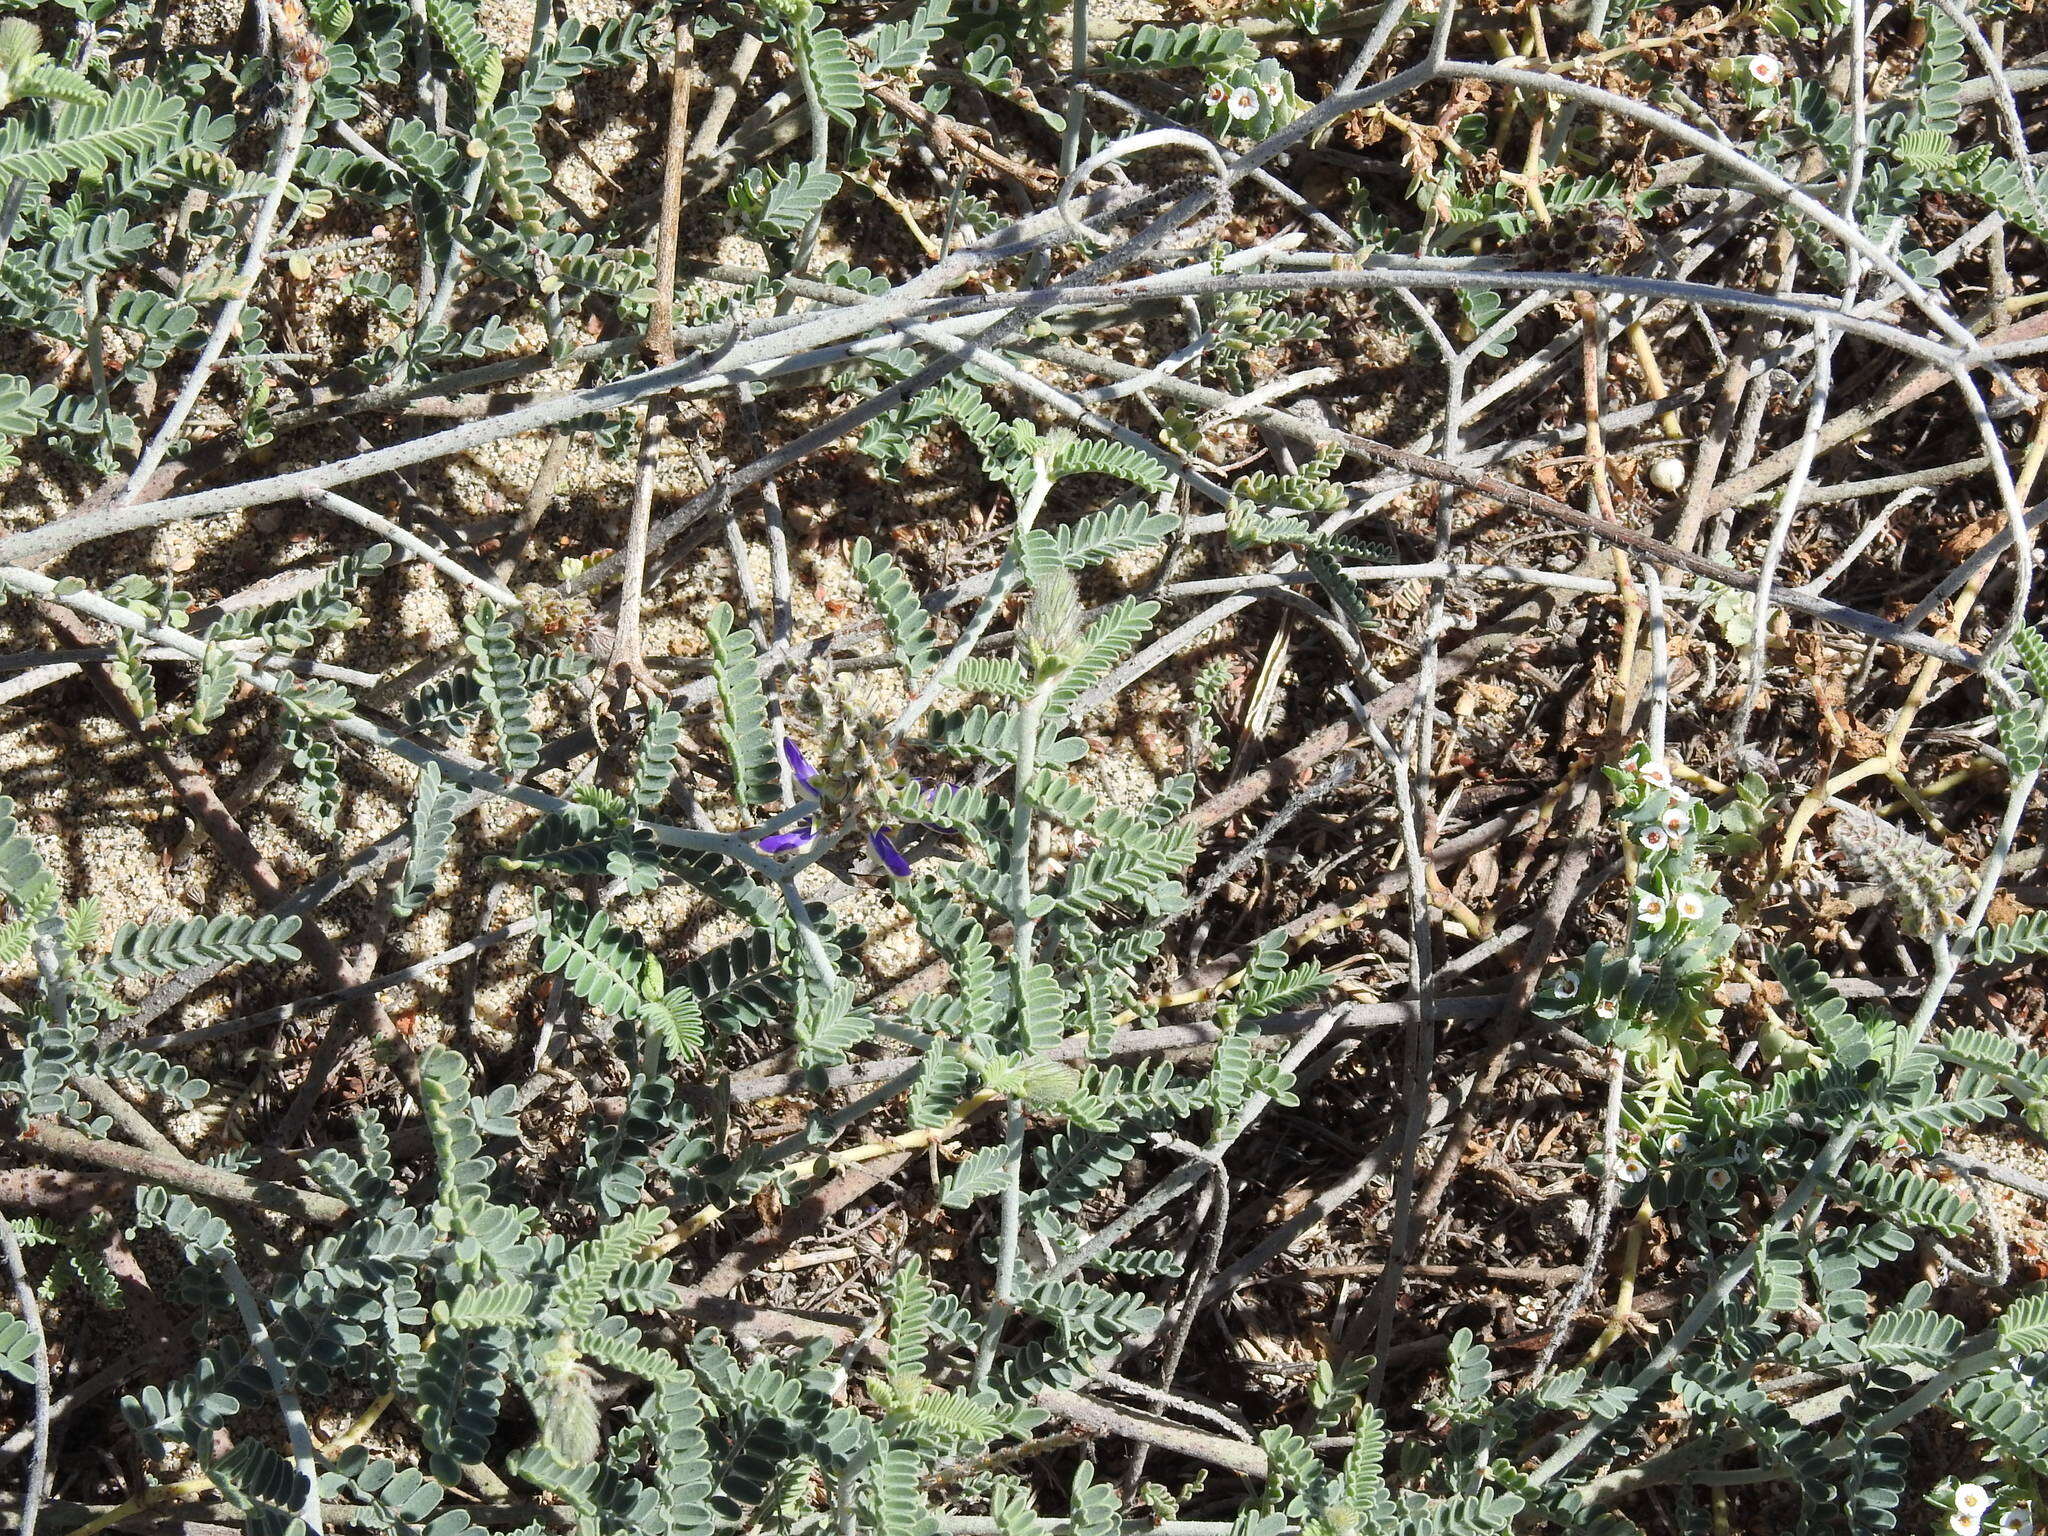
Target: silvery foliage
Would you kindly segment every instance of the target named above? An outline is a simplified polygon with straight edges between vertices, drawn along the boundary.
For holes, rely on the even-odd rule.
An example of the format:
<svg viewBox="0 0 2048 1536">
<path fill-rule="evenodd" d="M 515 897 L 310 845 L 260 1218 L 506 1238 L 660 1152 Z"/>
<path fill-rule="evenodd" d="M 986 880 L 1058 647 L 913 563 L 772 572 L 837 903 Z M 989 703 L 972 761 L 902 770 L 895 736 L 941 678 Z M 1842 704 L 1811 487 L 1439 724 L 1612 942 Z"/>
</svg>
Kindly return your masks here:
<svg viewBox="0 0 2048 1536">
<path fill-rule="evenodd" d="M 1022 615 L 1007 652 L 956 653 L 903 564 L 864 542 L 853 556 L 903 697 L 964 700 L 896 715 L 831 676 L 809 686 L 729 607 L 704 626 L 715 693 L 708 765 L 692 760 L 678 709 L 646 710 L 615 787 L 554 782 L 547 720 L 587 669 L 573 592 L 471 600 L 457 669 L 416 689 L 394 725 L 310 663 L 327 640 L 365 622 L 394 546 L 368 541 L 269 605 L 212 612 L 161 573 L 12 584 L 111 626 L 110 670 L 143 733 L 204 744 L 239 710 L 264 715 L 311 826 L 333 831 L 351 742 L 396 749 L 420 771 L 388 898 L 401 918 L 435 902 L 460 820 L 482 796 L 516 794 L 535 816 L 491 859 L 533 894 L 532 956 L 627 1074 L 623 1103 L 560 1178 L 522 1175 L 517 1095 L 441 1044 L 415 1061 L 421 1162 L 378 1110 L 303 1167 L 343 1215 L 294 1236 L 145 1179 L 130 1227 L 176 1246 L 204 1345 L 194 1366 L 132 1389 L 121 1409 L 143 1459 L 203 1479 L 254 1531 L 285 1532 L 342 1503 L 357 1527 L 453 1536 L 476 1523 L 462 1482 L 548 1498 L 546 1529 L 927 1533 L 950 1511 L 987 1510 L 1005 1536 L 1142 1529 L 1089 1464 L 1053 1490 L 1014 1471 L 1009 1454 L 1049 1427 L 1045 1393 L 1089 1385 L 1161 1335 L 1184 1257 L 1134 1238 L 1092 1243 L 1105 1193 L 1134 1160 L 1168 1142 L 1222 1147 L 1293 1082 L 1258 1021 L 1323 998 L 1328 978 L 1263 943 L 1219 1005 L 1215 1049 L 1189 1066 L 1116 1060 L 1197 856 L 1185 775 L 1133 805 L 1091 793 L 1084 711 L 1155 628 L 1151 600 L 1082 601 L 1104 563 L 1179 535 L 1168 470 L 1201 436 L 1184 418 L 1139 445 L 998 408 L 999 373 L 977 366 L 874 411 L 859 445 L 882 474 L 898 473 L 941 427 L 961 433 L 1017 514 L 978 616 Z M 1810 1516 L 1861 1532 L 1899 1521 L 1917 1415 L 1955 1419 L 1998 1460 L 1999 1477 L 1941 1485 L 1937 1504 L 1956 1524 L 2022 1508 L 2048 1475 L 2048 1296 L 2005 1287 L 1995 1314 L 1964 1320 L 1926 1283 L 1877 1301 L 1887 1266 L 1979 1228 L 1981 1205 L 1938 1174 L 1946 1133 L 2015 1116 L 2048 1135 L 2048 1055 L 1988 1030 L 1849 1005 L 1807 952 L 1791 944 L 1743 966 L 1768 1028 L 1762 1079 L 1731 1061 L 1724 992 L 1744 937 L 1721 872 L 1768 841 L 1781 811 L 1760 779 L 1697 798 L 1645 749 L 1612 771 L 1633 886 L 1629 933 L 1552 972 L 1534 1010 L 1613 1050 L 1630 1075 L 1616 1159 L 1590 1171 L 1663 1220 L 1697 1284 L 1668 1343 L 1506 1386 L 1470 1332 L 1452 1339 L 1427 1439 L 1391 1445 L 1359 1371 L 1323 1372 L 1309 1421 L 1259 1438 L 1266 1475 L 1230 1516 L 1233 1533 L 1632 1531 L 1600 1466 L 1685 1424 L 1677 1455 L 1788 1481 Z M 10 188 L 1 325 L 116 362 L 60 384 L 0 374 L 0 436 L 38 438 L 102 473 L 133 464 L 156 383 L 192 369 L 233 280 L 212 266 L 182 277 L 144 259 L 168 238 L 230 244 L 245 204 L 281 190 L 294 227 L 342 207 L 405 223 L 418 242 L 419 281 L 365 269 L 342 280 L 380 334 L 341 387 L 418 394 L 519 344 L 497 311 L 451 320 L 452 274 L 474 270 L 516 292 L 561 361 L 588 317 L 645 323 L 653 267 L 639 243 L 581 229 L 551 194 L 545 119 L 584 79 L 660 58 L 667 16 L 557 25 L 514 67 L 465 0 L 325 0 L 276 12 L 283 62 L 183 52 L 140 79 L 109 60 L 151 24 L 146 8 L 96 0 L 63 63 L 26 22 L 0 21 L 0 184 Z M 994 1108 L 933 1194 L 969 1237 L 952 1263 L 905 1256 L 867 1335 L 763 1350 L 705 1328 L 680 1342 L 659 1325 L 685 1301 L 674 1248 L 752 1196 L 800 1194 L 842 1148 L 850 1118 L 820 1107 L 782 1150 L 733 1156 L 694 1084 L 720 1085 L 738 1041 L 785 1043 L 815 1086 L 871 1046 L 897 1055 L 907 1145 L 952 1144 Z M 90 1083 L 173 1109 L 206 1104 L 209 1085 L 119 1027 L 141 978 L 298 960 L 299 915 L 201 914 L 101 933 L 0 800 L 0 956 L 33 963 L 3 1089 L 23 1118 L 106 1137 L 115 1125 Z M 913 137 L 865 88 L 884 77 L 943 107 L 943 71 L 1064 133 L 1057 91 L 1030 89 L 1017 60 L 1045 46 L 1043 9 L 919 3 L 870 28 L 785 0 L 747 16 L 782 52 L 834 158 L 785 152 L 733 176 L 726 201 L 773 271 L 735 299 L 696 295 L 690 322 L 739 334 L 863 173 Z M 1916 274 L 1932 271 L 1904 224 L 1925 191 L 1970 197 L 2038 234 L 2041 213 L 2022 163 L 1963 140 L 1964 29 L 1937 3 L 1904 105 L 1878 123 L 1855 219 Z M 1188 122 L 1239 148 L 1310 110 L 1285 64 L 1237 27 L 1148 25 L 1097 50 L 1097 72 L 1170 81 Z M 1953 942 L 1994 966 L 2048 950 L 2039 918 L 1971 930 L 1972 872 L 1912 833 L 1846 816 L 1837 837 L 1951 975 Z M 1346 569 L 1381 552 L 1316 523 L 1348 502 L 1335 452 L 1227 488 L 1232 541 L 1298 558 L 1335 616 L 1367 626 L 1376 610 Z M 866 849 L 952 981 L 891 1015 L 865 997 L 856 932 L 798 892 L 806 868 Z M 1851 125 L 1825 90 L 1746 57 L 1723 71 L 1757 118 L 1759 160 L 1850 162 Z M 1241 392 L 1262 349 L 1318 335 L 1322 324 L 1241 291 L 1205 308 L 1205 375 Z M 278 437 L 276 316 L 260 295 L 234 325 L 221 366 L 244 448 Z M 1412 191 L 1445 248 L 1528 233 L 1527 209 L 1505 184 L 1474 194 L 1445 158 Z M 668 959 L 614 909 L 618 897 L 679 884 L 701 891 L 742 931 L 705 954 Z M 2022 802 L 2038 770 L 2048 644 L 2020 630 L 1995 696 L 2003 750 Z M 1655 202 L 1610 176 L 1563 171 L 1548 193 L 1554 214 L 1640 216 Z M 292 81 L 309 96 L 307 136 L 281 188 L 247 156 Z M 835 380 L 880 395 L 919 377 L 922 353 L 871 347 Z M 1459 313 L 1499 356 L 1516 337 L 1499 292 L 1465 284 Z M 1769 12 L 1788 48 L 1813 43 L 1845 13 L 1821 0 Z M 1770 1395 L 1786 1370 L 1839 1389 L 1820 1417 Z M 0 1318 L 0 1370 L 29 1381 L 27 1327 Z M 369 1407 L 379 1450 L 305 1425 Z M 1001 229 L 993 207 L 960 195 L 949 238 Z M 839 263 L 823 277 L 850 298 L 887 293 L 886 280 Z M 1361 200 L 1351 230 L 1366 253 L 1402 242 Z M 404 88 L 423 55 L 448 87 L 430 114 Z M 1827 273 L 1842 254 L 1796 216 L 1788 223 Z M 1334 27 L 1343 7 L 1290 3 L 1288 25 Z M 633 377 L 627 350 L 587 356 L 599 383 Z M 1489 124 L 1467 117 L 1449 141 L 1483 150 Z M 584 425 L 623 444 L 630 411 Z M 682 814 L 685 772 L 713 815 Z"/>
</svg>

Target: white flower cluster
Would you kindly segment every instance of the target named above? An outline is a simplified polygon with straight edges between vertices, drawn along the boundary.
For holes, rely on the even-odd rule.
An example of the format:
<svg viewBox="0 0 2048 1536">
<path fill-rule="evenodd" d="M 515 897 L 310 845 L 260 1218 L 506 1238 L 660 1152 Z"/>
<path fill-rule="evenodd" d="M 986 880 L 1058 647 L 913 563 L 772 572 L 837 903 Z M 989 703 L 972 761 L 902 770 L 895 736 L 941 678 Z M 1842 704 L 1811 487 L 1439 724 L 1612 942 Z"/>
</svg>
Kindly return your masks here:
<svg viewBox="0 0 2048 1536">
<path fill-rule="evenodd" d="M 1986 1528 L 1984 1523 L 1998 1502 L 1996 1493 L 1982 1484 L 1972 1481 L 1958 1483 L 1944 1496 L 1936 1494 L 1937 1501 L 1946 1505 L 1950 1512 L 1948 1528 L 1955 1536 L 1980 1536 Z M 1998 1536 L 2034 1536 L 2037 1524 L 2030 1505 L 2013 1505 L 2002 1512 L 1994 1529 Z"/>
<path fill-rule="evenodd" d="M 1734 940 L 1734 930 L 1722 919 L 1730 904 L 1716 892 L 1711 857 L 1720 850 L 1736 813 L 1704 806 L 1678 783 L 1678 773 L 1662 753 L 1639 743 L 1605 771 L 1614 787 L 1616 815 L 1638 861 L 1628 948 L 1602 944 L 1582 966 L 1552 977 L 1543 1005 L 1605 1024 L 1621 1022 L 1684 1030 L 1700 1025 L 1709 1007 L 1720 964 Z M 1662 997 L 1655 1019 L 1634 1017 L 1641 1010 L 1627 1000 L 1648 995 Z M 1596 1038 L 1614 1038 L 1617 1031 L 1594 1029 Z M 1653 978 L 1676 986 L 1646 986 Z"/>
<path fill-rule="evenodd" d="M 1639 793 L 1663 800 L 1662 809 L 1635 828 L 1635 842 L 1646 855 L 1657 856 L 1682 851 L 1695 825 L 1692 796 L 1677 784 L 1671 769 L 1663 759 L 1646 755 L 1625 765 Z M 1639 893 L 1636 917 L 1642 927 L 1656 931 L 1672 920 L 1684 925 L 1702 921 L 1708 912 L 1704 892 L 1685 886 L 1663 891 L 1649 890 Z"/>
<path fill-rule="evenodd" d="M 1640 893 L 1637 904 L 1637 919 L 1644 927 L 1654 929 L 1662 927 L 1669 917 L 1683 923 L 1697 922 L 1705 916 L 1705 898 L 1697 891 L 1686 889 L 1679 891 L 1669 900 L 1652 892 Z"/>
<path fill-rule="evenodd" d="M 1284 87 L 1278 79 L 1269 79 L 1257 84 L 1243 83 L 1232 86 L 1221 80 L 1212 80 L 1205 89 L 1204 100 L 1211 113 L 1224 109 L 1233 121 L 1244 122 L 1256 118 L 1262 110 L 1279 107 L 1285 99 Z"/>
<path fill-rule="evenodd" d="M 1304 105 L 1294 91 L 1291 78 L 1275 61 L 1261 60 L 1256 66 L 1230 65 L 1208 74 L 1200 100 L 1212 130 L 1217 133 L 1262 138 L 1297 117 Z"/>
</svg>

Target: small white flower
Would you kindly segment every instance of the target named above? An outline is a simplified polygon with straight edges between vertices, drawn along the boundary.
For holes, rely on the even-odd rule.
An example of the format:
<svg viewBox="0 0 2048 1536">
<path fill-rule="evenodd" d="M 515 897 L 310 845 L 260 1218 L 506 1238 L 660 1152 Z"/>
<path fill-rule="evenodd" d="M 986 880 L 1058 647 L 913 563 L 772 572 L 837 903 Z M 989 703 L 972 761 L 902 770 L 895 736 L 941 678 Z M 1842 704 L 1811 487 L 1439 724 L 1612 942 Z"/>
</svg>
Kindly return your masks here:
<svg viewBox="0 0 2048 1536">
<path fill-rule="evenodd" d="M 1638 776 L 1646 783 L 1660 787 L 1668 787 L 1672 781 L 1670 771 L 1661 759 L 1648 759 L 1637 770 Z"/>
<path fill-rule="evenodd" d="M 1667 808 L 1660 819 L 1661 824 L 1666 832 L 1673 838 L 1681 838 L 1689 831 L 1690 820 L 1684 810 L 1676 803 Z"/>
<path fill-rule="evenodd" d="M 1230 96 L 1229 88 L 1222 81 L 1211 81 L 1204 92 L 1205 104 L 1212 109 L 1223 106 Z"/>
<path fill-rule="evenodd" d="M 2035 1520 L 2029 1508 L 2016 1508 L 2007 1511 L 2001 1516 L 2000 1529 L 2001 1536 L 2034 1536 Z"/>
<path fill-rule="evenodd" d="M 1262 83 L 1263 92 L 1268 102 L 1276 107 L 1282 102 L 1284 92 L 1282 83 L 1277 79 L 1269 79 Z"/>
<path fill-rule="evenodd" d="M 1619 1005 L 1617 1000 L 1612 998 L 1601 998 L 1596 1001 L 1593 1008 L 1594 1015 L 1604 1021 L 1611 1021 L 1619 1017 Z"/>
<path fill-rule="evenodd" d="M 1783 65 L 1773 57 L 1759 54 L 1749 56 L 1746 61 L 1747 71 L 1752 81 L 1760 86 L 1775 87 L 1782 82 L 1784 75 Z"/>
<path fill-rule="evenodd" d="M 1949 1527 L 1955 1536 L 1978 1536 L 1982 1528 L 1982 1515 L 1958 1511 L 1950 1518 Z"/>
<path fill-rule="evenodd" d="M 1688 1139 L 1682 1131 L 1674 1131 L 1665 1138 L 1663 1145 L 1667 1156 L 1678 1157 L 1688 1150 L 1690 1144 Z"/>
<path fill-rule="evenodd" d="M 1708 1189 L 1715 1194 L 1725 1193 L 1732 1185 L 1734 1181 L 1732 1173 L 1724 1167 L 1714 1167 L 1707 1170 L 1705 1180 Z"/>
<path fill-rule="evenodd" d="M 1617 1174 L 1623 1183 L 1634 1183 L 1639 1181 L 1645 1176 L 1646 1170 L 1645 1166 L 1639 1158 L 1632 1155 L 1622 1158 L 1617 1167 Z"/>
<path fill-rule="evenodd" d="M 1236 120 L 1248 120 L 1257 116 L 1261 109 L 1261 95 L 1253 86 L 1245 85 L 1236 88 L 1229 93 L 1228 104 L 1230 116 Z"/>
<path fill-rule="evenodd" d="M 1652 853 L 1664 851 L 1670 845 L 1670 837 L 1662 827 L 1653 825 L 1642 829 L 1638 835 L 1638 841 L 1645 850 Z"/>
<path fill-rule="evenodd" d="M 1665 918 L 1667 909 L 1664 899 L 1657 895 L 1645 893 L 1638 899 L 1637 912 L 1638 920 L 1646 927 L 1655 928 L 1661 926 Z"/>
<path fill-rule="evenodd" d="M 1981 1485 L 1973 1482 L 1957 1484 L 1952 1496 L 1953 1507 L 1958 1514 L 1981 1516 L 1988 1511 L 1993 1501 L 1992 1494 Z"/>
<path fill-rule="evenodd" d="M 1559 975 L 1554 981 L 1554 993 L 1558 998 L 1568 1000 L 1576 997 L 1581 989 L 1580 979 L 1574 974 L 1568 972 Z"/>
<path fill-rule="evenodd" d="M 1683 891 L 1675 898 L 1674 909 L 1680 920 L 1690 923 L 1701 920 L 1705 913 L 1704 899 L 1695 891 Z"/>
</svg>

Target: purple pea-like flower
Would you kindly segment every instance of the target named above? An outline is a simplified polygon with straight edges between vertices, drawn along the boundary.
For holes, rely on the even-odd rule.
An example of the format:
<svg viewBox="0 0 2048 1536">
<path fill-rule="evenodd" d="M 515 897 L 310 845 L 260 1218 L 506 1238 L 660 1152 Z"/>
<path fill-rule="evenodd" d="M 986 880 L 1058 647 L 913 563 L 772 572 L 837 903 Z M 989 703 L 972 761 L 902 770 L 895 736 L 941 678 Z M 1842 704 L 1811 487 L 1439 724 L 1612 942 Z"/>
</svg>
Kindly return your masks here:
<svg viewBox="0 0 2048 1536">
<path fill-rule="evenodd" d="M 757 846 L 764 852 L 777 855 L 799 851 L 808 845 L 816 836 L 814 819 L 806 819 L 787 831 L 771 834 L 759 840 Z M 880 862 L 895 877 L 908 877 L 913 873 L 911 865 L 896 846 L 887 828 L 868 832 L 867 841 Z M 815 771 L 800 747 L 792 739 L 784 738 L 783 752 L 801 789 L 814 800 L 824 799 Z"/>
</svg>

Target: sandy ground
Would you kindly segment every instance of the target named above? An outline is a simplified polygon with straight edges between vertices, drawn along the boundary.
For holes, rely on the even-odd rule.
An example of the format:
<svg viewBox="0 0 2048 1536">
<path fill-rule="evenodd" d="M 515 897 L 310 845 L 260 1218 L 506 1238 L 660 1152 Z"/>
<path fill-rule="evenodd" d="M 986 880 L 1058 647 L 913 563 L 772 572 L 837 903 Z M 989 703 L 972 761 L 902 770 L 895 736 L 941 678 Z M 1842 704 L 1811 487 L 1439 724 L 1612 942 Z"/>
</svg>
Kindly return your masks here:
<svg viewBox="0 0 2048 1536">
<path fill-rule="evenodd" d="M 105 928 L 250 907 L 248 894 L 176 812 L 154 767 L 78 675 L 0 710 L 0 785 L 28 810 L 28 827 L 72 900 L 97 902 Z M 793 550 L 793 611 L 798 635 L 826 634 L 868 611 L 844 558 L 851 534 L 891 515 L 905 519 L 901 549 L 931 565 L 979 569 L 995 554 L 972 534 L 996 509 L 960 505 L 971 466 L 956 446 L 930 450 L 956 459 L 960 476 L 898 489 L 817 472 L 784 483 Z M 321 566 L 371 537 L 309 506 L 287 505 L 94 545 L 68 567 L 100 584 L 115 569 L 169 576 L 202 603 L 230 594 L 269 572 Z M 397 759 L 339 739 L 344 795 L 337 837 L 322 838 L 297 802 L 290 767 L 251 797 L 240 819 L 288 887 L 295 887 L 359 852 L 407 818 L 414 773 Z M 565 94 L 566 128 L 554 128 L 560 192 L 570 207 L 608 207 L 647 188 L 659 125 L 643 118 L 645 67 Z M 425 656 L 459 654 L 462 595 L 455 584 L 416 560 L 391 567 L 362 594 L 367 623 L 319 648 L 318 659 L 389 677 Z M 462 824 L 441 880 L 441 899 L 388 932 L 376 969 L 395 969 L 528 910 L 524 884 L 515 878 L 488 912 L 483 897 L 496 879 L 483 857 L 505 848 L 528 814 L 497 804 Z M 518 506 L 539 468 L 546 440 L 530 435 L 352 490 L 369 504 L 417 528 L 407 506 L 423 506 L 456 527 L 503 517 Z M 515 582 L 556 580 L 560 560 L 601 555 L 621 542 L 633 463 L 590 446 L 576 450 Z M 384 269 L 398 282 L 416 278 L 416 255 L 398 241 L 314 259 L 313 279 L 295 284 L 284 325 L 292 349 L 330 356 L 390 339 L 397 329 L 359 301 L 332 298 L 341 272 Z M 701 656 L 701 616 L 715 600 L 738 600 L 730 557 L 716 541 L 651 590 L 644 623 L 650 659 Z M 232 805 L 265 767 L 276 728 L 274 708 L 244 696 L 206 738 L 181 743 L 205 760 Z M 677 960 L 730 934 L 690 892 L 671 887 L 622 902 L 616 912 Z M 482 1040 L 508 1046 L 534 991 L 530 947 L 522 942 L 488 954 L 480 967 L 473 1022 Z M 206 1024 L 318 988 L 310 969 L 248 968 L 191 1000 L 153 1029 Z M 901 977 L 925 957 L 900 911 L 872 886 L 854 893 L 842 913 L 870 931 L 869 959 L 878 976 Z M 5 498 L 6 525 L 29 526 L 74 503 L 91 484 L 76 467 L 32 457 Z M 1180 679 L 1149 680 L 1091 725 L 1180 740 L 1189 700 Z M 1098 791 L 1126 804 L 1142 801 L 1174 764 L 1172 745 L 1149 754 L 1098 753 L 1088 773 Z M 271 473 L 293 462 L 357 452 L 369 442 L 347 420 L 279 441 L 232 475 Z M 384 996 L 424 1036 L 450 1029 L 456 972 Z M 357 888 L 323 910 L 321 924 L 344 944 L 378 930 L 380 893 Z M 657 491 L 656 517 L 702 487 L 687 439 L 666 444 Z M 175 42 L 212 42 L 239 22 L 238 4 L 176 7 L 169 26 Z M 525 53 L 531 9 L 515 0 L 487 0 L 482 19 L 512 64 Z M 46 650 L 51 636 L 23 603 L 0 608 L 0 646 L 13 653 Z M 713 231 L 700 256 L 757 266 L 762 254 L 747 240 Z M 1159 12 L 1151 6 L 1098 6 L 1096 32 L 1109 36 Z M 757 511 L 745 517 L 755 584 L 769 587 Z M 581 704 L 561 689 L 541 729 L 580 724 Z M 324 227 L 282 234 L 279 246 L 315 245 L 357 231 Z M 158 686 L 167 703 L 183 698 L 190 672 L 165 665 Z M 578 0 L 569 12 L 591 22 L 625 13 L 627 6 Z M 195 437 L 236 430 L 217 408 L 201 407 Z M 744 434 L 729 429 L 713 450 L 721 459 L 750 453 Z M 561 369 L 521 385 L 540 392 L 570 387 L 575 373 Z M 519 321 L 522 349 L 545 345 L 539 324 Z M 1150 574 L 1143 556 L 1115 572 L 1133 583 Z M 213 1117 L 203 1115 L 182 1128 L 196 1136 Z"/>
</svg>

